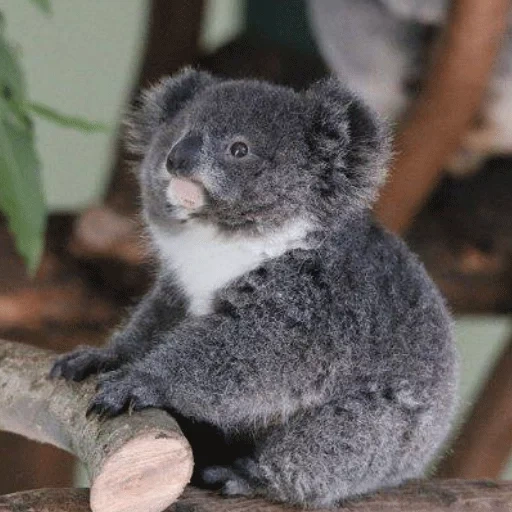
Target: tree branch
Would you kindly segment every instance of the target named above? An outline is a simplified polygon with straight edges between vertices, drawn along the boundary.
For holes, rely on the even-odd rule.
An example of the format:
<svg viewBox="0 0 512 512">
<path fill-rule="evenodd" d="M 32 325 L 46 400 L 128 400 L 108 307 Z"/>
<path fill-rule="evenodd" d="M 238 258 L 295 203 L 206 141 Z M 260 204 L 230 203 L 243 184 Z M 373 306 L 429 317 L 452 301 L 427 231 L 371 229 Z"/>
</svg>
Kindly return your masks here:
<svg viewBox="0 0 512 512">
<path fill-rule="evenodd" d="M 88 402 L 94 393 L 94 378 L 80 384 L 61 380 L 49 380 L 48 373 L 56 354 L 22 344 L 0 340 L 0 429 L 20 434 L 31 439 L 52 444 L 77 455 L 86 467 L 92 481 L 91 494 L 91 509 L 96 512 L 159 512 L 175 500 L 190 479 L 193 465 L 191 449 L 174 419 L 163 411 L 151 409 L 106 420 L 84 417 Z"/>
<path fill-rule="evenodd" d="M 397 137 L 396 146 L 397 154 L 389 181 L 385 186 L 376 207 L 376 212 L 382 223 L 392 230 L 400 233 L 406 230 L 437 182 L 446 163 L 457 147 L 477 112 L 508 22 L 509 0 L 454 0 L 448 23 L 432 68 L 427 77 L 424 87 Z"/>
<path fill-rule="evenodd" d="M 498 360 L 470 414 L 468 419 L 455 442 L 451 456 L 446 457 L 439 468 L 437 474 L 443 477 L 483 478 L 496 477 L 502 472 L 509 458 L 512 445 L 512 339 Z"/>
<path fill-rule="evenodd" d="M 449 480 L 428 481 L 414 482 L 397 489 L 382 491 L 374 495 L 355 501 L 350 501 L 335 509 L 316 509 L 317 512 L 492 512 L 510 511 L 512 505 L 512 482 L 504 482 Z M 18 512 L 22 511 L 43 512 L 90 512 L 88 505 L 88 492 L 84 489 L 44 489 L 16 493 L 0 497 L 0 512 Z M 188 487 L 176 503 L 169 508 L 166 512 L 243 512 L 249 510 L 256 512 L 297 512 L 296 508 L 259 499 L 235 498 L 225 498 L 215 493 Z"/>
</svg>

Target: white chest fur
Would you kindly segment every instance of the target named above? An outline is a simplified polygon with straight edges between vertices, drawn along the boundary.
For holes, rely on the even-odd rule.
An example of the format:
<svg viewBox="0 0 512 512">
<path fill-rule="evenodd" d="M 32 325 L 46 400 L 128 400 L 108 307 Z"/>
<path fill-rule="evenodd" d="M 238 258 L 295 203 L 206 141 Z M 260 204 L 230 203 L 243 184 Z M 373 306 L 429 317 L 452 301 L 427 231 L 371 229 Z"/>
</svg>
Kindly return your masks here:
<svg viewBox="0 0 512 512">
<path fill-rule="evenodd" d="M 190 300 L 190 313 L 197 315 L 208 314 L 211 310 L 212 301 L 216 292 L 233 280 L 247 272 L 256 268 L 265 261 L 278 257 L 291 249 L 305 247 L 305 237 L 311 229 L 310 223 L 301 219 L 290 222 L 278 230 L 260 237 L 250 237 L 238 235 L 224 235 L 214 226 L 190 221 L 181 226 L 164 231 L 158 228 L 152 229 L 153 238 L 165 264 L 170 266 L 184 292 Z"/>
</svg>

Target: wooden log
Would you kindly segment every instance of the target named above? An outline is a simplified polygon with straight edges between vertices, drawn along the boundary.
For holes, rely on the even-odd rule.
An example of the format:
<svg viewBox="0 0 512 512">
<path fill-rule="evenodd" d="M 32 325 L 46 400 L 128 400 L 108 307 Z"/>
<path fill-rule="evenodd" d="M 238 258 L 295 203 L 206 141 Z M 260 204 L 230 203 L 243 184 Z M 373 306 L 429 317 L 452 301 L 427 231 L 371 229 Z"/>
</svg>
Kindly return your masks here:
<svg viewBox="0 0 512 512">
<path fill-rule="evenodd" d="M 19 492 L 6 495 L 0 497 L 0 512 L 90 512 L 89 499 L 89 489 L 56 489 L 50 488 Z"/>
<path fill-rule="evenodd" d="M 453 480 L 431 480 L 411 483 L 400 488 L 380 492 L 374 495 L 344 503 L 340 508 L 315 509 L 319 511 L 380 512 L 509 512 L 512 508 L 512 482 L 473 481 Z M 87 489 L 43 489 L 16 493 L 0 497 L 0 512 L 18 512 L 22 511 L 41 512 L 89 512 Z M 240 512 L 248 510 L 254 512 L 296 512 L 297 508 L 273 503 L 262 499 L 226 498 L 214 493 L 194 488 L 188 487 L 176 503 L 169 508 L 166 512 Z"/>
<path fill-rule="evenodd" d="M 347 501 L 337 509 L 315 509 L 324 512 L 336 510 L 354 512 L 510 512 L 512 508 L 512 482 L 497 483 L 489 481 L 437 480 L 426 480 L 410 483 L 399 488 L 384 490 L 373 495 L 356 500 Z M 172 510 L 176 512 L 238 512 L 249 510 L 255 512 L 288 512 L 297 511 L 294 507 L 275 504 L 261 499 L 223 498 L 212 493 L 192 488 L 188 488 Z"/>
<path fill-rule="evenodd" d="M 0 218 L 0 338 L 12 339 L 59 351 L 69 350 L 74 344 L 98 344 L 104 341 L 108 330 L 119 322 L 127 301 L 122 304 L 109 300 L 108 295 L 97 289 L 82 269 L 68 256 L 63 253 L 72 222 L 71 215 L 50 215 L 46 239 L 46 250 L 36 278 L 31 279 L 26 273 L 24 263 L 15 249 L 13 238 Z M 3 469 L 0 480 L 0 494 L 43 487 L 69 487 L 73 480 L 73 456 L 50 445 L 31 442 L 19 436 L 5 432 L 0 432 L 0 465 Z"/>
<path fill-rule="evenodd" d="M 396 146 L 396 156 L 390 178 L 383 190 L 375 211 L 382 223 L 392 230 L 399 233 L 405 232 L 433 189 L 449 159 L 456 149 L 478 111 L 499 48 L 508 23 L 509 0 L 454 0 L 447 26 L 442 37 L 437 55 L 421 92 L 397 137 Z"/>
<path fill-rule="evenodd" d="M 150 409 L 105 420 L 94 416 L 86 419 L 85 413 L 89 401 L 94 393 L 94 379 L 79 383 L 48 379 L 48 373 L 57 354 L 26 345 L 0 340 L 0 429 L 16 433 L 35 440 L 52 444 L 77 455 L 87 468 L 92 482 L 91 493 L 91 507 L 94 512 L 159 512 L 174 501 L 191 478 L 193 463 L 191 449 L 174 419 L 163 411 Z"/>
<path fill-rule="evenodd" d="M 439 476 L 450 478 L 498 478 L 508 461 L 512 448 L 512 339 L 499 359 L 458 437 L 454 444 L 452 454 L 444 460 L 438 471 Z"/>
</svg>

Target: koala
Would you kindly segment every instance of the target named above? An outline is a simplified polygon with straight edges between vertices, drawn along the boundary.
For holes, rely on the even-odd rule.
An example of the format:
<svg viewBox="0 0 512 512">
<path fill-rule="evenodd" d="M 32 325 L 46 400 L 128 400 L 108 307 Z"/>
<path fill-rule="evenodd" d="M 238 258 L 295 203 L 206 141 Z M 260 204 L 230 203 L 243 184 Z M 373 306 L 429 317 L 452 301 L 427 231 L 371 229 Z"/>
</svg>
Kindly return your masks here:
<svg viewBox="0 0 512 512">
<path fill-rule="evenodd" d="M 372 107 L 382 115 L 394 121 L 401 118 L 418 92 L 439 34 L 447 20 L 451 0 L 336 0 L 309 0 L 308 4 L 313 32 L 322 54 L 331 68 Z M 449 170 L 455 172 L 476 170 L 489 155 L 512 153 L 512 11 L 507 29 L 478 115 L 462 142 L 459 152 L 449 164 Z"/>
<path fill-rule="evenodd" d="M 130 148 L 142 157 L 138 172 L 141 187 L 143 212 L 158 264 L 156 284 L 104 348 L 81 348 L 58 358 L 50 375 L 78 381 L 99 372 L 99 385 L 88 412 L 112 417 L 128 409 L 163 408 L 175 416 L 190 442 L 195 456 L 194 484 L 220 489 L 226 495 L 262 496 L 272 500 L 307 506 L 332 506 L 343 500 L 419 476 L 445 439 L 454 410 L 456 386 L 456 360 L 450 319 L 443 300 L 421 265 L 400 240 L 373 222 L 370 208 L 385 177 L 389 146 L 387 131 L 373 113 L 335 78 L 327 78 L 302 91 L 252 80 L 226 80 L 190 68 L 147 91 L 131 117 Z"/>
</svg>

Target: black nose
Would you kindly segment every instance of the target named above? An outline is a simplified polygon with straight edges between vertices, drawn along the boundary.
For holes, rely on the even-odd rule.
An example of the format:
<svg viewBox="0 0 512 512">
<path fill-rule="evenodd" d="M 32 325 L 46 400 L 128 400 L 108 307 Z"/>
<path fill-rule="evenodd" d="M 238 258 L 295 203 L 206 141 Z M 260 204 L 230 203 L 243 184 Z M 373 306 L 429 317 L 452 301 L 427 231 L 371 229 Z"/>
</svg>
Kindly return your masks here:
<svg viewBox="0 0 512 512">
<path fill-rule="evenodd" d="M 203 142 L 202 135 L 187 135 L 173 146 L 168 156 L 166 165 L 169 172 L 184 175 L 190 174 L 198 164 Z"/>
</svg>

